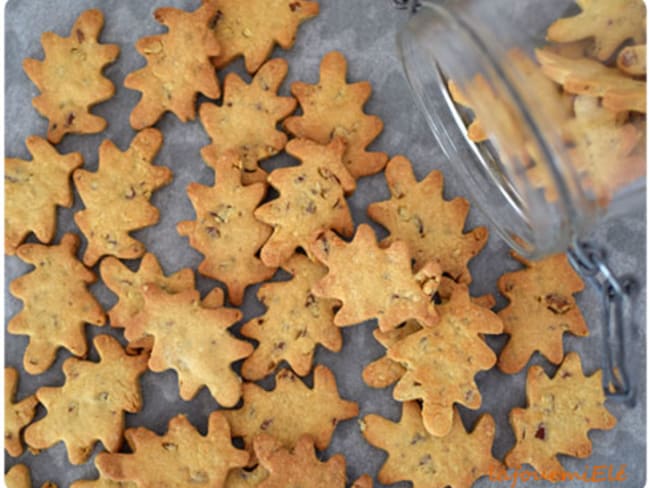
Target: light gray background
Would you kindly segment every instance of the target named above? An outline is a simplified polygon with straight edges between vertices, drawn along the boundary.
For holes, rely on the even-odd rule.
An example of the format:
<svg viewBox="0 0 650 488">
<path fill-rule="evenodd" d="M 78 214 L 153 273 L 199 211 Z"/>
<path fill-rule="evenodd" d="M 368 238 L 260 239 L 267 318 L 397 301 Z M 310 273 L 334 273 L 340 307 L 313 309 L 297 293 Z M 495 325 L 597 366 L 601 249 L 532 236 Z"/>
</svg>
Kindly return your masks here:
<svg viewBox="0 0 650 488">
<path fill-rule="evenodd" d="M 393 155 L 405 154 L 413 161 L 418 178 L 435 168 L 445 171 L 447 197 L 465 193 L 462 186 L 438 149 L 408 92 L 397 57 L 395 34 L 409 14 L 393 9 L 391 0 L 322 0 L 320 16 L 302 26 L 295 48 L 289 52 L 278 50 L 273 54 L 290 60 L 289 78 L 280 91 L 286 95 L 292 80 L 317 81 L 319 59 L 330 50 L 340 49 L 349 60 L 349 80 L 371 80 L 375 92 L 366 109 L 384 119 L 385 130 L 371 147 Z M 139 99 L 140 93 L 123 88 L 124 76 L 145 63 L 132 47 L 137 38 L 163 31 L 151 15 L 157 6 L 172 5 L 187 9 L 197 8 L 199 0 L 150 1 L 110 0 L 10 0 L 6 7 L 6 108 L 5 119 L 6 155 L 29 159 L 23 140 L 31 134 L 44 135 L 48 124 L 31 108 L 31 98 L 38 93 L 21 68 L 23 57 L 43 58 L 39 34 L 49 29 L 65 36 L 81 11 L 99 6 L 107 18 L 101 41 L 121 45 L 120 58 L 104 72 L 116 84 L 116 96 L 93 110 L 110 121 L 106 132 L 96 135 L 66 136 L 58 148 L 63 152 L 80 151 L 84 156 L 87 170 L 97 168 L 97 146 L 107 137 L 125 150 L 134 134 L 128 123 L 129 112 Z M 165 143 L 156 162 L 174 170 L 174 183 L 154 194 L 153 201 L 162 211 L 160 224 L 135 234 L 160 260 L 167 274 L 188 266 L 195 269 L 202 258 L 174 231 L 177 221 L 195 218 L 184 190 L 190 181 L 212 184 L 212 171 L 200 161 L 199 149 L 209 142 L 198 121 L 184 124 L 168 113 L 157 125 L 165 135 Z M 628 333 L 635 382 L 640 391 L 636 408 L 609 404 L 620 423 L 610 432 L 593 432 L 594 454 L 589 460 L 561 459 L 568 470 L 583 470 L 586 465 L 627 463 L 628 481 L 615 486 L 640 487 L 645 483 L 645 325 Z M 401 406 L 392 400 L 390 389 L 380 391 L 367 388 L 360 378 L 365 365 L 384 353 L 382 347 L 372 339 L 370 323 L 343 330 L 344 348 L 338 355 L 319 349 L 315 360 L 334 369 L 342 397 L 360 402 L 361 415 L 376 413 L 397 420 Z M 218 406 L 205 388 L 191 403 L 179 400 L 175 372 L 160 374 L 147 373 L 143 378 L 144 411 L 127 417 L 128 426 L 145 426 L 159 433 L 165 432 L 168 420 L 181 411 L 204 433 L 208 414 Z M 473 425 L 480 412 L 490 412 L 497 420 L 497 438 L 493 452 L 500 459 L 512 447 L 514 439 L 506 416 L 511 408 L 524 405 L 524 372 L 508 377 L 495 370 L 477 377 L 485 401 L 479 412 L 460 408 L 467 427 Z M 603 226 L 596 239 L 609 242 L 611 260 L 616 270 L 645 277 L 645 216 L 642 212 Z M 347 474 L 351 481 L 366 471 L 375 476 L 386 455 L 363 442 L 356 420 L 341 423 L 325 456 L 343 452 L 348 462 Z M 76 479 L 94 478 L 96 473 L 92 463 L 76 467 L 70 466 L 62 443 L 35 457 L 28 453 L 17 460 L 5 457 L 8 466 L 21 461 L 31 466 L 36 487 L 49 478 L 64 487 Z M 485 251 L 472 262 L 473 294 L 496 293 L 496 279 L 504 272 L 519 268 L 509 257 L 506 246 L 492 235 Z M 20 398 L 34 392 L 41 385 L 62 385 L 61 365 L 68 353 L 60 351 L 56 364 L 43 375 L 31 377 L 20 368 L 27 339 L 23 336 L 6 335 L 6 363 L 21 370 Z M 578 297 L 593 332 L 587 339 L 565 338 L 565 349 L 581 351 L 587 373 L 600 367 L 599 303 L 596 294 L 588 290 Z M 389 197 L 382 174 L 362 179 L 350 201 L 356 223 L 368 222 L 365 210 L 368 203 Z M 74 209 L 59 212 L 59 237 L 63 232 L 76 231 L 71 215 L 82 207 L 77 197 Z M 256 286 L 247 291 L 244 309 L 245 320 L 263 312 L 262 306 L 255 300 Z M 29 268 L 16 258 L 6 258 L 5 285 Z M 107 310 L 115 303 L 115 296 L 100 282 L 91 289 Z M 7 294 L 5 322 L 20 310 L 20 302 Z M 284 154 L 262 165 L 268 169 L 293 163 Z M 487 219 L 474 209 L 467 226 L 485 224 Z M 120 334 L 110 328 L 88 327 L 89 339 L 99 333 Z M 216 283 L 196 275 L 202 293 L 210 289 Z M 645 303 L 639 304 L 639 324 L 645 324 Z M 538 356 L 532 362 L 543 364 L 549 373 L 554 369 Z M 229 68 L 244 73 L 241 60 Z M 476 486 L 497 486 L 484 478 Z M 491 343 L 499 349 L 504 340 L 496 340 Z M 579 481 L 564 486 L 584 486 Z"/>
</svg>

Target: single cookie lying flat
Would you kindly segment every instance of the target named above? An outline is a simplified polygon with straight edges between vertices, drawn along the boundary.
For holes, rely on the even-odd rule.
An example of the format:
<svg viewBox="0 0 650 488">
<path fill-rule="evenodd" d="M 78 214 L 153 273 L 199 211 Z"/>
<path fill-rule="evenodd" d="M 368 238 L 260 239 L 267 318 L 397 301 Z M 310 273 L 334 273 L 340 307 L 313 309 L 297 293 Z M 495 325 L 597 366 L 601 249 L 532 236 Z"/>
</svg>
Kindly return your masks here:
<svg viewBox="0 0 650 488">
<path fill-rule="evenodd" d="M 256 435 L 264 433 L 274 436 L 285 448 L 292 448 L 303 434 L 312 435 L 317 449 L 322 450 L 327 448 L 337 424 L 341 421 L 358 416 L 358 403 L 341 399 L 338 393 L 336 381 L 332 372 L 326 366 L 318 365 L 314 370 L 313 389 L 308 388 L 299 378 L 288 369 L 281 369 L 276 376 L 276 385 L 274 390 L 268 391 L 253 383 L 245 383 L 243 390 L 244 405 L 236 410 L 223 411 L 231 426 L 233 437 L 242 437 L 247 450 L 253 452 L 253 442 Z"/>
<path fill-rule="evenodd" d="M 319 344 L 334 352 L 341 351 L 342 339 L 339 329 L 334 325 L 334 313 L 340 302 L 334 300 L 318 298 L 311 293 L 312 286 L 326 274 L 327 270 L 321 265 L 310 260 L 306 255 L 294 254 L 282 267 L 294 276 L 288 281 L 280 281 L 261 285 L 257 297 L 267 308 L 266 314 L 246 322 L 241 330 L 241 335 L 255 339 L 259 343 L 252 355 L 245 360 L 242 366 L 242 376 L 248 380 L 257 381 L 272 373 L 282 361 L 286 360 L 294 371 L 301 376 L 307 375 L 311 371 L 315 347 Z"/>
<path fill-rule="evenodd" d="M 492 457 L 491 450 L 495 434 L 495 422 L 489 414 L 485 414 L 480 417 L 471 433 L 466 432 L 458 412 L 454 408 L 453 423 L 450 433 L 444 437 L 436 437 L 428 433 L 423 424 L 420 408 L 416 402 L 407 402 L 402 405 L 402 416 L 398 424 L 375 414 L 366 416 L 362 422 L 362 434 L 370 444 L 388 453 L 388 458 L 379 472 L 378 479 L 381 483 L 390 484 L 402 481 L 411 481 L 414 488 L 470 488 L 478 478 L 492 473 L 496 474 L 504 471 L 501 463 Z"/>
<path fill-rule="evenodd" d="M 541 366 L 534 365 L 528 370 L 526 388 L 527 408 L 514 408 L 509 415 L 517 442 L 515 446 L 506 456 L 505 460 L 508 468 L 518 468 L 524 463 L 532 465 L 537 471 L 543 474 L 555 473 L 561 475 L 563 468 L 557 458 L 558 454 L 586 458 L 591 454 L 592 444 L 588 436 L 589 431 L 595 429 L 610 430 L 616 425 L 616 419 L 605 407 L 605 397 L 602 385 L 602 374 L 600 370 L 588 377 L 584 377 L 578 353 L 569 353 L 552 379 L 547 376 Z"/>
<path fill-rule="evenodd" d="M 313 488 L 345 488 L 346 476 L 345 472 L 346 466 L 345 458 L 340 454 L 334 455 L 325 462 L 319 460 L 316 456 L 313 439 L 308 435 L 301 436 L 292 449 L 288 449 L 270 435 L 263 433 L 254 438 L 254 450 L 259 462 L 269 473 L 268 477 L 257 486 L 261 488 L 286 488 L 292 486 L 303 486 Z"/>
<path fill-rule="evenodd" d="M 248 85 L 236 73 L 230 73 L 225 77 L 223 102 L 221 106 L 211 103 L 204 103 L 200 106 L 199 113 L 202 124 L 212 143 L 200 151 L 207 165 L 213 166 L 221 156 L 231 153 L 237 157 L 237 163 L 242 171 L 242 181 L 246 184 L 257 182 L 265 182 L 267 173 L 258 166 L 258 161 L 277 155 L 285 146 L 288 136 L 277 129 L 277 123 L 294 111 L 297 102 L 291 97 L 279 97 L 277 92 L 287 73 L 288 63 L 283 59 L 279 58 L 267 61 Z"/>
<path fill-rule="evenodd" d="M 162 437 L 145 428 L 128 429 L 125 433 L 125 437 L 132 451 L 132 454 L 116 454 L 100 453 L 95 460 L 99 469 L 107 478 L 118 481 L 133 481 L 140 488 L 151 488 L 192 486 L 196 485 L 217 488 L 223 487 L 228 472 L 232 469 L 245 466 L 249 456 L 246 452 L 235 448 L 231 443 L 230 429 L 223 413 L 216 411 L 210 414 L 208 421 L 208 431 L 206 436 L 201 435 L 190 423 L 184 415 L 178 415 L 169 422 L 168 430 Z"/>
<path fill-rule="evenodd" d="M 346 84 L 347 62 L 342 53 L 330 52 L 323 58 L 320 68 L 320 79 L 318 84 L 312 85 L 301 82 L 294 82 L 291 86 L 291 92 L 298 100 L 303 111 L 302 115 L 290 117 L 284 123 L 285 128 L 296 137 L 307 138 L 322 144 L 327 144 L 334 137 L 343 137 L 347 146 L 343 159 L 346 168 L 354 178 L 375 174 L 382 170 L 388 159 L 385 153 L 366 151 L 366 147 L 376 138 L 383 129 L 383 123 L 378 116 L 364 114 L 363 106 L 370 96 L 372 90 L 369 81 Z"/>
<path fill-rule="evenodd" d="M 571 17 L 558 19 L 548 28 L 547 37 L 550 41 L 565 42 L 576 41 L 587 38 L 593 38 L 595 42 L 594 54 L 601 60 L 607 60 L 625 40 L 632 39 L 637 42 L 644 42 L 646 29 L 645 23 L 646 9 L 643 0 L 575 0 L 582 10 L 581 14 Z"/>
<path fill-rule="evenodd" d="M 221 46 L 221 53 L 213 59 L 216 68 L 221 68 L 240 55 L 244 55 L 246 68 L 249 73 L 255 73 L 271 53 L 276 42 L 284 49 L 290 49 L 294 44 L 298 28 L 301 23 L 319 13 L 319 6 L 317 2 L 305 0 L 217 0 L 218 14 L 215 23 L 215 34 Z"/>
<path fill-rule="evenodd" d="M 5 449 L 8 454 L 13 457 L 18 457 L 25 451 L 21 439 L 21 430 L 31 422 L 34 417 L 38 401 L 34 394 L 24 398 L 21 401 L 14 403 L 14 399 L 17 391 L 19 374 L 17 370 L 9 367 L 5 367 L 4 392 L 4 429 Z"/>
<path fill-rule="evenodd" d="M 60 387 L 42 387 L 35 394 L 47 410 L 47 415 L 28 427 L 25 432 L 25 441 L 32 449 L 47 449 L 62 440 L 65 444 L 71 464 L 82 464 L 88 460 L 97 441 L 101 441 L 108 452 L 116 452 L 121 448 L 125 422 L 124 412 L 136 413 L 143 407 L 139 383 L 139 377 L 147 368 L 148 355 L 131 356 L 126 354 L 116 339 L 105 334 L 95 337 L 94 344 L 99 356 L 99 362 L 84 361 L 76 358 L 69 358 L 64 362 L 63 371 L 66 377 L 66 383 Z"/>
<path fill-rule="evenodd" d="M 366 224 L 361 224 L 351 243 L 346 243 L 331 232 L 322 233 L 312 247 L 312 251 L 317 259 L 327 266 L 329 270 L 328 274 L 311 289 L 315 296 L 340 300 L 344 304 L 334 318 L 336 326 L 347 326 L 357 324 L 367 320 L 377 319 L 379 328 L 384 331 L 396 328 L 400 324 L 409 319 L 416 319 L 425 326 L 433 326 L 438 319 L 432 299 L 440 281 L 440 266 L 432 262 L 426 263 L 415 275 L 412 270 L 410 254 L 406 242 L 397 241 L 385 249 L 378 247 L 374 231 Z"/>
<path fill-rule="evenodd" d="M 153 284 L 148 284 L 143 289 L 145 303 L 142 312 L 125 323 L 125 334 L 128 340 L 136 340 L 146 335 L 153 336 L 153 347 L 149 364 L 151 371 L 158 372 L 173 369 L 178 373 L 180 396 L 187 401 L 191 400 L 202 386 L 207 386 L 214 398 L 224 407 L 232 407 L 237 403 L 241 395 L 241 379 L 231 368 L 231 363 L 248 356 L 253 352 L 253 346 L 249 343 L 236 339 L 227 329 L 241 318 L 241 311 L 223 307 L 212 309 L 204 307 L 196 290 L 188 290 L 173 294 L 169 294 Z"/>
<path fill-rule="evenodd" d="M 504 274 L 498 281 L 499 290 L 511 303 L 498 313 L 504 323 L 504 332 L 511 336 L 499 356 L 498 368 L 505 373 L 514 374 L 523 369 L 536 350 L 554 364 L 559 364 L 564 357 L 562 339 L 564 332 L 569 332 L 578 336 L 588 336 L 587 325 L 573 295 L 584 289 L 584 283 L 570 264 L 565 254 L 558 254 L 536 262 L 527 261 L 513 252 L 513 257 L 526 266 L 526 269 Z"/>
<path fill-rule="evenodd" d="M 406 372 L 399 380 L 393 392 L 394 398 L 400 401 L 422 399 L 424 427 L 434 436 L 442 437 L 448 434 L 452 427 L 455 403 L 459 403 L 471 409 L 478 409 L 482 402 L 481 395 L 473 377 L 480 372 L 491 369 L 496 363 L 496 355 L 483 339 L 483 334 L 499 334 L 503 332 L 503 323 L 497 315 L 488 309 L 471 302 L 468 289 L 465 285 L 456 285 L 448 301 L 437 306 L 440 321 L 433 327 L 423 328 L 388 347 L 388 357 L 406 366 Z"/>
<path fill-rule="evenodd" d="M 210 58 L 219 54 L 220 49 L 214 30 L 219 15 L 217 11 L 217 0 L 206 0 L 196 11 L 189 12 L 169 7 L 156 9 L 154 16 L 157 21 L 167 27 L 168 31 L 164 34 L 142 38 L 136 43 L 136 49 L 147 61 L 147 66 L 126 76 L 124 86 L 142 92 L 142 97 L 132 112 L 130 118 L 131 125 L 136 131 L 155 124 L 165 112 L 171 111 L 183 122 L 193 120 L 197 114 L 195 104 L 198 92 L 210 98 L 218 98 L 220 94 L 219 82 Z"/>
<path fill-rule="evenodd" d="M 56 216 L 57 206 L 70 208 L 73 203 L 73 194 L 71 190 L 70 177 L 72 172 L 83 164 L 83 159 L 80 153 L 59 154 L 56 149 L 45 140 L 36 136 L 31 136 L 26 139 L 26 145 L 33 159 L 29 161 L 15 158 L 5 158 L 5 254 L 14 255 L 16 250 L 31 231 L 42 243 L 49 243 L 55 236 L 57 220 Z"/>
<path fill-rule="evenodd" d="M 103 131 L 106 126 L 106 119 L 90 113 L 90 108 L 95 105 L 111 98 L 116 90 L 110 80 L 102 75 L 103 68 L 114 61 L 119 53 L 119 47 L 114 44 L 100 44 L 97 39 L 105 22 L 101 10 L 89 10 L 82 13 L 74 24 L 69 37 L 61 37 L 52 32 L 45 32 L 40 39 L 46 56 L 43 61 L 29 58 L 24 60 L 23 67 L 27 75 L 42 93 L 31 101 L 37 111 L 49 120 L 47 137 L 50 142 L 59 143 L 65 134 L 72 133 L 89 134 Z"/>
<path fill-rule="evenodd" d="M 391 232 L 389 236 L 381 242 L 381 246 L 389 246 L 398 239 L 407 243 L 417 270 L 429 261 L 437 262 L 444 272 L 458 282 L 471 283 L 471 275 L 468 268 L 468 262 L 481 251 L 487 242 L 488 232 L 487 227 L 478 227 L 466 233 L 463 230 L 470 206 L 469 202 L 461 196 L 447 202 L 443 197 L 443 174 L 438 171 L 431 171 L 420 183 L 416 180 L 409 160 L 399 155 L 388 163 L 385 174 L 392 198 L 388 201 L 371 203 L 368 207 L 368 215 Z"/>
<path fill-rule="evenodd" d="M 105 324 L 105 316 L 102 307 L 88 291 L 86 286 L 96 281 L 96 275 L 75 258 L 80 239 L 74 234 L 69 233 L 62 237 L 60 244 L 48 246 L 36 244 L 24 244 L 17 249 L 17 256 L 24 261 L 35 266 L 35 269 L 11 282 L 8 290 L 23 302 L 23 309 L 9 321 L 7 328 L 10 333 L 26 335 L 30 337 L 24 356 L 24 369 L 31 374 L 40 374 L 47 370 L 55 360 L 58 347 L 64 347 L 76 356 L 83 357 L 88 352 L 84 328 L 86 323 L 100 326 Z"/>
<path fill-rule="evenodd" d="M 345 198 L 345 193 L 355 188 L 355 182 L 345 169 L 341 159 L 344 149 L 343 140 L 336 138 L 329 145 L 324 146 L 305 139 L 294 139 L 287 144 L 286 152 L 302 161 L 300 165 L 276 169 L 269 175 L 268 182 L 280 193 L 279 197 L 263 205 L 255 212 L 255 216 L 262 221 L 273 226 L 273 233 L 262 249 L 260 257 L 267 266 L 279 266 L 288 260 L 297 248 L 301 248 L 311 257 L 311 245 L 321 231 L 332 229 L 347 237 L 353 235 L 354 227 L 351 214 Z"/>
<path fill-rule="evenodd" d="M 176 229 L 180 235 L 189 237 L 190 246 L 205 256 L 198 268 L 199 273 L 210 278 L 221 281 L 227 286 L 231 304 L 239 305 L 243 302 L 245 289 L 250 285 L 265 281 L 272 277 L 277 268 L 265 266 L 257 256 L 260 249 L 271 234 L 272 228 L 255 218 L 254 211 L 263 199 L 267 188 L 260 182 L 245 187 L 242 183 L 242 171 L 235 166 L 233 156 L 224 156 L 211 164 L 215 169 L 215 182 L 212 188 L 192 182 L 188 187 L 187 193 L 196 214 L 196 220 L 179 222 Z"/>
<path fill-rule="evenodd" d="M 135 259 L 145 254 L 145 246 L 128 234 L 133 231 L 158 223 L 159 211 L 150 202 L 153 191 L 169 183 L 173 177 L 171 171 L 165 167 L 151 165 L 162 144 L 163 138 L 162 133 L 155 129 L 145 129 L 137 134 L 126 152 L 122 152 L 109 140 L 104 140 L 99 149 L 99 167 L 97 171 L 75 170 L 74 180 L 85 208 L 74 215 L 75 221 L 88 240 L 88 244 L 83 259 L 85 265 L 92 266 L 104 255 L 112 255 L 122 259 Z"/>
</svg>

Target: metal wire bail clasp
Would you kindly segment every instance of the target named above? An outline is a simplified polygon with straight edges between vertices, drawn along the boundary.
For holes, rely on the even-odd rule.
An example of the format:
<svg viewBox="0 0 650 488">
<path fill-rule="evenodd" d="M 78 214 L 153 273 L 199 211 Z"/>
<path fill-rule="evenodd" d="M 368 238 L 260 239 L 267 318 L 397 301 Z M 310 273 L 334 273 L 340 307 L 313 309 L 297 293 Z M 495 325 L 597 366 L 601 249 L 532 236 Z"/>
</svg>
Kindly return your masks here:
<svg viewBox="0 0 650 488">
<path fill-rule="evenodd" d="M 393 0 L 393 5 L 394 3 L 395 8 L 402 10 L 410 9 L 410 11 L 414 13 L 418 10 L 421 4 L 420 0 Z"/>
<path fill-rule="evenodd" d="M 636 309 L 635 304 L 640 287 L 636 279 L 631 276 L 617 277 L 608 266 L 605 250 L 590 243 L 575 241 L 568 253 L 569 259 L 576 270 L 601 294 L 603 306 L 603 387 L 607 396 L 616 400 L 634 404 L 634 389 L 629 380 L 626 364 L 625 335 L 635 324 L 634 310 Z"/>
</svg>

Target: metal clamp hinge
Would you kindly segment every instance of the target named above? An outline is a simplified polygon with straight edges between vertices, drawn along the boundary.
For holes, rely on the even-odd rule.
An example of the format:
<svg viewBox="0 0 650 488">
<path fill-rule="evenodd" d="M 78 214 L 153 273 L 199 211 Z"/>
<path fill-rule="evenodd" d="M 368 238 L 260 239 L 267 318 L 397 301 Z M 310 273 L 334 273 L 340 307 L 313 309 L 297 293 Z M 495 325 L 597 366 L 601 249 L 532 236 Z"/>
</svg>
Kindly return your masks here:
<svg viewBox="0 0 650 488">
<path fill-rule="evenodd" d="M 629 380 L 625 347 L 626 334 L 636 325 L 634 314 L 636 301 L 640 287 L 636 279 L 631 276 L 625 276 L 617 277 L 608 266 L 605 250 L 589 243 L 575 241 L 568 254 L 570 261 L 576 270 L 601 294 L 603 306 L 603 387 L 608 397 L 623 402 L 634 403 L 634 389 Z"/>
</svg>

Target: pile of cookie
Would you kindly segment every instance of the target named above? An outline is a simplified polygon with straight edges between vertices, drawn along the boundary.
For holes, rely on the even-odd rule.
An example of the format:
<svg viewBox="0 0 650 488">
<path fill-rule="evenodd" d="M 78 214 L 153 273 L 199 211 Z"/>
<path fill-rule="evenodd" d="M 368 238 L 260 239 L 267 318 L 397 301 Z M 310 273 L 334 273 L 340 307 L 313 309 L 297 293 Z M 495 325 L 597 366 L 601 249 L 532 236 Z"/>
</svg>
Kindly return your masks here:
<svg viewBox="0 0 650 488">
<path fill-rule="evenodd" d="M 545 46 L 535 50 L 536 62 L 518 47 L 507 52 L 503 63 L 511 72 L 512 81 L 535 121 L 548 137 L 547 144 L 567 153 L 563 160 L 571 164 L 585 193 L 600 206 L 607 207 L 615 196 L 646 176 L 646 7 L 641 0 L 584 1 L 576 0 L 582 11 L 577 15 L 556 20 L 547 29 Z M 532 187 L 543 189 L 545 198 L 552 203 L 558 201 L 558 190 L 550 169 L 532 135 L 525 131 L 526 122 L 512 99 L 480 73 L 462 86 L 452 80 L 449 84 L 450 94 L 456 103 L 473 111 L 476 117 L 467 127 L 468 138 L 475 143 L 496 142 L 502 155 L 517 160 L 509 163 L 515 173 L 518 162 L 525 167 Z"/>
<path fill-rule="evenodd" d="M 23 301 L 23 308 L 8 324 L 9 333 L 30 336 L 23 363 L 28 375 L 42 374 L 53 365 L 59 347 L 74 355 L 63 363 L 64 385 L 42 387 L 34 395 L 16 402 L 17 370 L 5 368 L 5 443 L 11 457 L 23 454 L 23 442 L 35 453 L 63 441 L 71 464 L 87 463 L 97 442 L 106 450 L 95 457 L 99 479 L 74 482 L 73 488 L 189 486 L 273 488 L 283 486 L 346 487 L 345 460 L 338 454 L 323 462 L 315 453 L 328 447 L 338 423 L 359 416 L 358 404 L 340 397 L 333 372 L 312 360 L 318 344 L 336 353 L 342 346 L 341 328 L 376 319 L 375 338 L 386 347 L 386 355 L 365 367 L 363 377 L 370 387 L 384 388 L 394 384 L 393 396 L 404 404 L 398 424 L 372 414 L 360 421 L 366 440 L 389 454 L 377 480 L 386 484 L 408 479 L 417 487 L 469 487 L 481 476 L 504 472 L 505 465 L 491 456 L 495 421 L 486 413 L 468 433 L 455 404 L 478 409 L 482 398 L 473 376 L 496 365 L 506 374 L 521 371 L 536 350 L 560 368 L 551 380 L 538 365 L 528 369 L 528 407 L 514 409 L 510 417 L 518 442 L 504 461 L 509 468 L 529 463 L 542 474 L 562 472 L 557 453 L 586 457 L 591 452 L 588 430 L 613 428 L 615 420 L 605 407 L 599 372 L 585 378 L 577 354 L 563 355 L 562 334 L 586 335 L 588 329 L 573 296 L 584 286 L 563 255 L 534 263 L 518 258 L 526 268 L 503 276 L 498 287 L 511 303 L 495 315 L 493 296 L 470 297 L 468 262 L 484 248 L 489 234 L 483 226 L 464 233 L 469 204 L 464 198 L 443 199 L 443 174 L 434 170 L 418 183 L 408 159 L 365 150 L 382 130 L 382 120 L 363 111 L 372 90 L 368 82 L 348 83 L 346 58 L 336 51 L 323 56 L 318 84 L 292 83 L 290 98 L 276 94 L 287 72 L 286 60 L 267 60 L 275 43 L 290 49 L 300 23 L 318 14 L 318 3 L 305 0 L 205 0 L 195 12 L 158 8 L 154 17 L 168 28 L 167 33 L 141 39 L 136 45 L 148 65 L 128 76 L 124 84 L 143 93 L 129 120 L 138 133 L 124 153 L 108 140 L 100 146 L 98 171 L 86 171 L 79 153 L 60 155 L 54 146 L 68 133 L 93 134 L 104 130 L 106 121 L 90 112 L 90 106 L 112 97 L 114 87 L 101 70 L 118 56 L 118 47 L 98 42 L 104 16 L 97 10 L 83 12 L 66 38 L 43 34 L 44 61 L 25 60 L 25 70 L 41 92 L 33 104 L 49 121 L 47 139 L 31 136 L 26 141 L 34 160 L 6 159 L 5 250 L 35 268 L 11 283 L 10 292 Z M 156 257 L 129 233 L 157 223 L 160 212 L 149 202 L 154 191 L 172 181 L 171 170 L 152 163 L 163 142 L 163 133 L 152 127 L 166 111 L 185 121 L 195 119 L 198 92 L 223 103 L 203 102 L 197 113 L 212 142 L 200 152 L 216 175 L 212 187 L 192 183 L 186 190 L 197 218 L 178 223 L 177 230 L 204 257 L 197 272 L 225 284 L 230 304 L 241 305 L 246 287 L 270 280 L 280 267 L 292 276 L 289 280 L 264 283 L 257 292 L 266 312 L 244 324 L 239 338 L 228 329 L 243 317 L 239 309 L 225 306 L 225 294 L 218 286 L 201 298 L 191 268 L 165 276 Z M 173 418 L 163 436 L 142 428 L 125 429 L 125 414 L 139 412 L 143 405 L 139 379 L 145 371 L 159 372 L 171 369 L 177 373 L 180 398 L 190 400 L 205 386 L 223 409 L 211 413 L 204 436 L 182 415 Z M 384 171 L 392 198 L 369 205 L 368 215 L 391 233 L 380 243 L 369 225 L 354 225 L 346 199 L 355 191 L 357 179 Z M 85 207 L 73 217 L 88 244 L 81 261 L 76 257 L 81 238 L 70 232 L 54 243 L 56 206 L 72 206 L 71 177 Z M 85 324 L 106 325 L 123 329 L 123 342 L 104 334 L 92 341 L 100 360 L 89 361 Z M 100 278 L 119 300 L 106 314 L 87 287 L 98 278 L 90 268 L 98 264 Z M 231 72 L 220 87 L 215 71 L 242 54 L 253 79 L 249 84 Z M 267 173 L 258 163 L 284 150 L 300 163 Z M 32 486 L 26 466 L 16 465 L 5 477 L 10 488 Z M 498 359 L 484 337 L 504 333 L 511 337 Z M 269 391 L 254 382 L 275 374 L 275 388 Z M 358 488 L 373 486 L 366 474 L 351 486 Z M 141 258 L 137 271 L 121 261 Z M 38 404 L 47 412 L 32 423 Z M 301 378 L 313 372 L 313 388 Z M 243 450 L 233 446 L 233 437 L 243 440 Z M 32 232 L 39 242 L 23 243 Z M 72 69 L 77 77 L 59 78 Z M 241 15 L 252 7 L 259 15 Z M 242 359 L 240 375 L 232 368 Z M 267 199 L 270 186 L 278 195 Z"/>
</svg>

